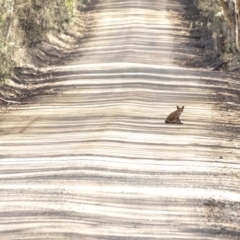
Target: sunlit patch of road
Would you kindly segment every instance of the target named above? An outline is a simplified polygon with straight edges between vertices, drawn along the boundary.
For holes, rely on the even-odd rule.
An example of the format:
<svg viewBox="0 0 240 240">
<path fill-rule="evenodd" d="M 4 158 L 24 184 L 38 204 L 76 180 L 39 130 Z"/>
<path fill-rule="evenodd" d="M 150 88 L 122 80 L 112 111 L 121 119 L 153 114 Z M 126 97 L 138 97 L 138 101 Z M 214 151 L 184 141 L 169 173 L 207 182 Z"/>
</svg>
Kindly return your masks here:
<svg viewBox="0 0 240 240">
<path fill-rule="evenodd" d="M 240 212 L 238 146 L 239 137 L 231 133 L 222 131 L 221 124 L 223 120 L 214 107 L 215 97 L 207 81 L 217 81 L 222 83 L 219 88 L 224 87 L 225 81 L 221 76 L 207 71 L 181 68 L 173 64 L 174 56 L 183 56 L 190 53 L 188 49 L 175 49 L 175 43 L 186 39 L 184 30 L 179 23 L 172 21 L 169 9 L 183 7 L 175 1 L 153 1 L 149 4 L 144 1 L 108 0 L 98 2 L 93 14 L 96 22 L 92 27 L 91 36 L 71 57 L 68 64 L 54 68 L 52 86 L 60 91 L 58 95 L 40 96 L 32 99 L 30 103 L 1 117 L 0 160 L 0 234 L 3 240 L 18 239 L 170 239 L 238 239 L 240 222 L 239 215 L 234 214 Z M 181 118 L 183 125 L 165 125 L 164 120 L 169 113 L 175 110 L 176 105 L 186 105 Z"/>
</svg>

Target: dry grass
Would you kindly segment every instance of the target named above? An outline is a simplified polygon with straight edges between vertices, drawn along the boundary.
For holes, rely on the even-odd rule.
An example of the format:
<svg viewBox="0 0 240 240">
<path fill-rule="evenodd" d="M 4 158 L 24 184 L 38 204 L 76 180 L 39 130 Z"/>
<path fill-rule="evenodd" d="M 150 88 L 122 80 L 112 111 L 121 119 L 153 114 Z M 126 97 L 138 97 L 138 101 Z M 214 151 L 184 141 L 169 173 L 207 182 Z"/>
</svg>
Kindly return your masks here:
<svg viewBox="0 0 240 240">
<path fill-rule="evenodd" d="M 3 81 L 10 77 L 10 74 L 15 66 L 19 67 L 32 66 L 37 65 L 37 59 L 33 56 L 37 55 L 36 52 L 42 47 L 42 43 L 47 41 L 54 36 L 60 38 L 65 35 L 63 38 L 67 39 L 68 43 L 73 43 L 72 37 L 66 37 L 69 28 L 79 27 L 79 20 L 81 13 L 80 9 L 84 2 L 84 0 L 59 0 L 55 1 L 49 0 L 37 0 L 33 1 L 29 0 L 0 0 L 0 31 L 2 34 L 0 37 L 0 81 Z M 41 57 L 37 57 L 43 62 L 46 61 Z"/>
</svg>

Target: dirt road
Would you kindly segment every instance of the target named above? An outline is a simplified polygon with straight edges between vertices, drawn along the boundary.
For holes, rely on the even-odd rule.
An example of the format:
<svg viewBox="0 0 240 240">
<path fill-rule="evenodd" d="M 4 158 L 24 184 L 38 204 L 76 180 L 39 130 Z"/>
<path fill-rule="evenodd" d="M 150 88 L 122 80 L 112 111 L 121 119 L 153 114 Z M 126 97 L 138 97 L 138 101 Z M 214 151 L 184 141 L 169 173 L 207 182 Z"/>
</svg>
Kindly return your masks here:
<svg viewBox="0 0 240 240">
<path fill-rule="evenodd" d="M 120 239 L 240 239 L 240 190 L 239 138 L 235 131 L 225 131 L 228 118 L 227 114 L 223 117 L 215 108 L 215 95 L 212 86 L 218 83 L 219 89 L 226 87 L 225 79 L 219 74 L 206 71 L 182 68 L 174 64 L 174 57 L 180 58 L 194 53 L 187 47 L 180 49 L 178 43 L 191 41 L 186 37 L 186 29 L 172 17 L 171 9 L 183 11 L 183 7 L 178 1 L 154 0 L 149 3 L 143 0 L 99 0 L 93 13 L 95 20 L 89 38 L 72 56 L 68 64 L 56 68 L 52 85 L 62 93 L 56 95 L 40 96 L 35 98 L 15 111 L 11 111 L 1 116 L 0 125 L 0 235 L 2 240 L 25 239 Z M 164 120 L 169 113 L 175 109 L 176 105 L 185 106 L 185 110 L 181 118 L 183 125 L 164 125 Z M 231 126 L 240 124 L 231 118 Z"/>
</svg>

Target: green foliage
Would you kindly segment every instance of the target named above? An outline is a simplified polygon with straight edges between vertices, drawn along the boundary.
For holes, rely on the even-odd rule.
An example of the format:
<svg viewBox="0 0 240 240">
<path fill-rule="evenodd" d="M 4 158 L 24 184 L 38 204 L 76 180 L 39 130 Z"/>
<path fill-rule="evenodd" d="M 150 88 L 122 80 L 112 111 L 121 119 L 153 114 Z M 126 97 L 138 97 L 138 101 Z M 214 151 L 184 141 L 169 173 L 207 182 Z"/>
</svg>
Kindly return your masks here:
<svg viewBox="0 0 240 240">
<path fill-rule="evenodd" d="M 8 43 L 7 45 L 7 37 L 9 22 L 11 20 L 10 17 L 13 5 L 13 1 L 11 0 L 0 0 L 0 34 L 1 32 L 0 39 L 0 82 L 7 78 L 12 70 L 14 66 L 14 63 L 11 58 L 11 53 L 10 55 L 12 48 Z"/>
<path fill-rule="evenodd" d="M 5 43 L 1 41 L 0 42 L 0 81 L 2 81 L 9 77 L 10 73 L 13 69 L 15 65 L 15 64 L 11 59 L 10 55 L 9 54 L 10 50 L 8 45 Z"/>
<path fill-rule="evenodd" d="M 222 27 L 224 20 L 224 15 L 221 7 L 218 1 L 219 0 L 195 0 L 195 3 L 200 10 L 202 15 L 207 19 L 207 25 L 210 31 L 211 30 L 213 32 L 217 32 L 218 34 L 222 33 Z"/>
<path fill-rule="evenodd" d="M 70 23 L 75 16 L 76 8 L 75 0 L 59 0 L 55 1 L 47 0 L 36 0 L 32 1 L 28 0 L 25 4 L 19 4 L 16 8 L 16 13 L 19 20 L 20 26 L 25 32 L 29 47 L 30 46 L 35 46 L 46 34 L 48 32 L 54 29 L 60 31 L 67 27 L 65 26 Z"/>
<path fill-rule="evenodd" d="M 18 42 L 21 42 L 21 47 L 26 48 L 32 48 L 37 46 L 44 38 L 49 31 L 54 31 L 58 32 L 65 31 L 70 23 L 73 21 L 77 13 L 78 4 L 82 4 L 83 0 L 23 0 L 0 0 L 0 81 L 8 77 L 14 67 L 14 63 L 12 59 L 13 53 L 16 48 L 14 44 L 16 38 Z M 10 37 L 13 44 L 8 44 Z"/>
<path fill-rule="evenodd" d="M 195 4 L 199 7 L 198 8 L 202 10 L 203 17 L 204 16 L 208 18 L 213 18 L 217 15 L 223 15 L 221 6 L 220 5 L 218 1 L 219 0 L 195 0 Z"/>
<path fill-rule="evenodd" d="M 218 51 L 225 55 L 234 54 L 235 54 L 235 48 L 236 50 L 235 44 L 234 33 L 231 29 L 228 22 L 225 19 L 223 9 L 218 0 L 194 0 L 195 3 L 199 10 L 200 10 L 201 14 L 205 19 L 205 25 L 209 31 L 212 36 L 215 35 L 218 43 Z"/>
<path fill-rule="evenodd" d="M 64 2 L 65 6 L 66 16 L 65 20 L 66 22 L 70 22 L 73 17 L 74 17 L 75 13 L 74 10 L 75 12 L 75 0 L 65 0 L 65 4 Z"/>
<path fill-rule="evenodd" d="M 0 29 L 1 39 L 4 39 L 6 34 L 6 28 L 8 24 L 12 9 L 13 5 L 13 1 L 11 0 L 0 0 Z"/>
<path fill-rule="evenodd" d="M 229 54 L 233 52 L 233 49 L 235 49 L 235 46 L 233 42 L 229 42 L 225 44 L 223 50 L 225 54 Z"/>
</svg>

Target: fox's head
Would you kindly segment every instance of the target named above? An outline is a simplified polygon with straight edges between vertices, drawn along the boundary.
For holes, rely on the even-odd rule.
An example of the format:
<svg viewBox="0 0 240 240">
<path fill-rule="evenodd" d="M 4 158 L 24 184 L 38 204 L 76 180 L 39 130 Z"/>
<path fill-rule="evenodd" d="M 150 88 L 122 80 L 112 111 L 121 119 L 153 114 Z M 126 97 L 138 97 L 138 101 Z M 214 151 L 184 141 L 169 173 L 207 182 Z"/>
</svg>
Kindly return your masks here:
<svg viewBox="0 0 240 240">
<path fill-rule="evenodd" d="M 179 116 L 181 115 L 184 109 L 184 106 L 181 107 L 181 109 L 178 105 L 177 108 L 177 109 Z"/>
</svg>

